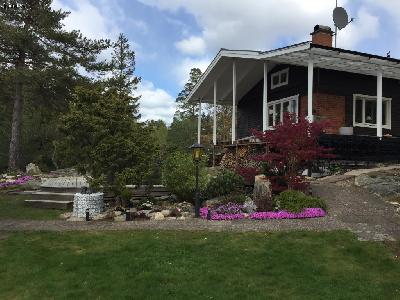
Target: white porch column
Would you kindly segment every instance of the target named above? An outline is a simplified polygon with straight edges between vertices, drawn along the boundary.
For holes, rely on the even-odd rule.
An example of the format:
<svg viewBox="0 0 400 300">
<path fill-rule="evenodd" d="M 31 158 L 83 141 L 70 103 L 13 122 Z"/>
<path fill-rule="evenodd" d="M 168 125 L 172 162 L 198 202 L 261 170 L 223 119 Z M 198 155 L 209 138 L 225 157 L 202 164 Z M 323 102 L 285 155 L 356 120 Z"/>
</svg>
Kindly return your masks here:
<svg viewBox="0 0 400 300">
<path fill-rule="evenodd" d="M 217 106 L 216 108 L 217 102 L 217 80 L 215 80 L 214 83 L 214 100 L 213 117 L 213 145 L 215 146 L 217 143 Z"/>
<path fill-rule="evenodd" d="M 236 62 L 237 61 L 233 60 L 233 65 L 232 69 L 233 73 L 233 84 L 232 97 L 233 95 L 232 102 L 232 142 L 233 144 L 236 140 L 236 112 L 237 106 L 236 108 L 237 103 L 236 98 L 237 78 Z"/>
<path fill-rule="evenodd" d="M 307 117 L 310 122 L 313 122 L 313 72 L 314 64 L 312 60 L 309 60 L 308 65 L 308 106 L 307 104 L 308 112 Z"/>
<path fill-rule="evenodd" d="M 382 87 L 383 75 L 381 69 L 377 74 L 377 118 L 376 116 L 377 124 L 377 137 L 381 137 L 380 138 L 383 136 L 382 131 L 382 110 L 383 106 L 382 93 Z"/>
<path fill-rule="evenodd" d="M 269 122 L 268 117 L 269 119 L 268 109 L 268 105 L 267 101 L 268 95 L 268 62 L 266 61 L 264 61 L 264 76 L 263 95 L 263 123 L 262 130 L 265 131 L 267 130 Z"/>
<path fill-rule="evenodd" d="M 200 144 L 201 142 L 201 117 L 202 113 L 201 108 L 201 100 L 199 100 L 199 104 L 198 117 L 198 130 L 197 135 L 198 135 L 197 139 L 197 143 Z"/>
</svg>

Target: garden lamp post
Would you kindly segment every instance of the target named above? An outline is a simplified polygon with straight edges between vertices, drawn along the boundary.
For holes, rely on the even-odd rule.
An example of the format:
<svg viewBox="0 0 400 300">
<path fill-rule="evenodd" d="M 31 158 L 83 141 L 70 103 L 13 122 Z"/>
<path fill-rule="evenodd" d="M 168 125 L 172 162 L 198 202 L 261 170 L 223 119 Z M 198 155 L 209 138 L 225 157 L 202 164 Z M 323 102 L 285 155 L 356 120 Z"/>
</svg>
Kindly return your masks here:
<svg viewBox="0 0 400 300">
<path fill-rule="evenodd" d="M 200 215 L 200 201 L 199 180 L 199 166 L 202 154 L 203 154 L 204 146 L 200 144 L 196 143 L 197 144 L 193 144 L 190 148 L 192 151 L 193 159 L 195 163 L 196 169 L 196 176 L 195 174 L 196 180 L 195 201 L 195 217 L 199 217 Z"/>
</svg>

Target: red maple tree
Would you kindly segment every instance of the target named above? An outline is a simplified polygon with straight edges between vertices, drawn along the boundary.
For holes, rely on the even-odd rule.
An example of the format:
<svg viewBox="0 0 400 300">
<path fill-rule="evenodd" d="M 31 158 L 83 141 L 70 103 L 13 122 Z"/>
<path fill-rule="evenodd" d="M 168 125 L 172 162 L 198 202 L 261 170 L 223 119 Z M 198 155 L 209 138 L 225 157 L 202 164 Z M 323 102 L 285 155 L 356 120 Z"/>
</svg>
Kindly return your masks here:
<svg viewBox="0 0 400 300">
<path fill-rule="evenodd" d="M 263 163 L 263 168 L 262 172 L 269 177 L 274 192 L 279 192 L 287 189 L 304 190 L 308 187 L 301 173 L 315 160 L 321 158 L 332 158 L 335 156 L 330 153 L 332 149 L 320 146 L 318 142 L 319 136 L 325 132 L 327 128 L 332 127 L 332 122 L 328 121 L 322 121 L 310 122 L 305 118 L 300 118 L 293 114 L 285 114 L 282 122 L 275 126 L 273 130 L 263 132 L 261 131 L 253 130 L 253 135 L 261 141 L 267 143 L 267 153 L 255 156 L 254 159 Z"/>
</svg>

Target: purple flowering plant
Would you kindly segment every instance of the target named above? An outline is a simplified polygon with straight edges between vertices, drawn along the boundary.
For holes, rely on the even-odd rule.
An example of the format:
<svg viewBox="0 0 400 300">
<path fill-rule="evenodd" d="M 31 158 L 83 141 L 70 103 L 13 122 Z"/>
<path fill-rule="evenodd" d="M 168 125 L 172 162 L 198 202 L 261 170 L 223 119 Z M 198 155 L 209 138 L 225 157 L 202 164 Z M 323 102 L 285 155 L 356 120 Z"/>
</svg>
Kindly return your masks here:
<svg viewBox="0 0 400 300">
<path fill-rule="evenodd" d="M 255 220 L 280 219 L 298 219 L 311 218 L 322 217 L 326 216 L 326 212 L 321 208 L 305 208 L 302 212 L 294 213 L 282 210 L 274 212 L 255 212 L 247 215 L 243 212 L 243 205 L 233 203 L 229 203 L 224 205 L 218 206 L 217 208 L 213 209 L 206 207 L 200 208 L 200 218 L 207 219 L 209 209 L 210 211 L 211 220 L 215 220 L 219 221 L 224 220 L 237 220 L 246 218 L 246 216 L 250 219 Z"/>
<path fill-rule="evenodd" d="M 13 181 L 4 182 L 0 182 L 0 189 L 5 188 L 12 186 L 22 185 L 23 184 L 33 179 L 33 177 L 29 176 L 22 176 Z"/>
</svg>

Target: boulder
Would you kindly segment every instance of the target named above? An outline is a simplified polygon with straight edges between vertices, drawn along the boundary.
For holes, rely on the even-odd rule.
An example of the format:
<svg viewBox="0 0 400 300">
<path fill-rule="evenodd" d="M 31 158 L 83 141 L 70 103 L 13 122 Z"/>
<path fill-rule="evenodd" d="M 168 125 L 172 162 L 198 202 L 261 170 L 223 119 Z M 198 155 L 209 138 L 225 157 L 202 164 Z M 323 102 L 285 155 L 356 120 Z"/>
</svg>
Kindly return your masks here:
<svg viewBox="0 0 400 300">
<path fill-rule="evenodd" d="M 26 173 L 29 175 L 37 175 L 41 174 L 41 171 L 39 167 L 33 163 L 29 163 L 26 167 Z"/>
<path fill-rule="evenodd" d="M 157 220 L 163 220 L 165 218 L 163 214 L 160 212 L 156 212 L 152 217 L 152 219 Z"/>
<path fill-rule="evenodd" d="M 60 216 L 60 218 L 65 220 L 71 218 L 72 214 L 72 212 L 66 212 L 61 214 L 60 214 L 59 218 Z"/>
<path fill-rule="evenodd" d="M 126 217 L 125 215 L 122 215 L 118 216 L 114 217 L 113 221 L 114 220 L 116 222 L 122 222 L 126 221 Z"/>
<path fill-rule="evenodd" d="M 123 215 L 122 214 L 122 212 L 120 211 L 114 211 L 114 213 L 113 213 L 115 217 Z"/>
<path fill-rule="evenodd" d="M 164 217 L 169 217 L 171 214 L 171 210 L 167 209 L 165 209 L 161 211 L 161 215 L 162 213 Z"/>
<path fill-rule="evenodd" d="M 271 184 L 268 178 L 264 175 L 256 175 L 255 178 L 254 188 L 253 195 L 254 203 L 260 212 L 261 211 L 271 211 L 273 208 L 273 199 L 272 195 Z"/>
</svg>

